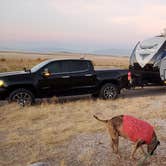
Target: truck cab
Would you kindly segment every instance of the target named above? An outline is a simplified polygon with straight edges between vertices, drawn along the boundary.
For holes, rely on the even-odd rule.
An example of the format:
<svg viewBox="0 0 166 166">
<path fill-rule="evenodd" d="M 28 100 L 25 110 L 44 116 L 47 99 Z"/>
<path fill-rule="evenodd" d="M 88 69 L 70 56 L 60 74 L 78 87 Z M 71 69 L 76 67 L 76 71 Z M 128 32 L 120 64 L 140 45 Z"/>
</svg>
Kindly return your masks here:
<svg viewBox="0 0 166 166">
<path fill-rule="evenodd" d="M 57 95 L 55 96 L 68 95 L 75 95 L 85 93 L 91 93 L 96 85 L 96 78 L 94 70 L 92 65 L 90 61 L 86 60 L 72 59 L 68 59 L 64 60 L 50 60 L 46 62 L 43 66 L 38 68 L 40 69 L 36 69 L 37 67 L 31 69 L 32 72 L 36 74 L 36 88 L 37 86 L 39 96 L 52 96 Z"/>
</svg>

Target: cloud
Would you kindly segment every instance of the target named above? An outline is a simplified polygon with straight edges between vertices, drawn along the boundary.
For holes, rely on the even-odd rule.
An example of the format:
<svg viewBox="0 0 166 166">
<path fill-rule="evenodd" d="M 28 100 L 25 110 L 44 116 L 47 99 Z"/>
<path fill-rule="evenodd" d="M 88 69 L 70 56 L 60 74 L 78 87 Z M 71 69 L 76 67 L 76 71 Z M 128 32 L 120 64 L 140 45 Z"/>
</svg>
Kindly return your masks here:
<svg viewBox="0 0 166 166">
<path fill-rule="evenodd" d="M 134 25 L 134 26 L 137 31 L 137 32 L 145 34 L 146 33 L 151 35 L 156 33 L 156 34 L 161 32 L 164 27 L 166 27 L 166 17 L 165 13 L 166 9 L 166 6 L 160 5 L 145 5 L 139 12 L 139 14 L 134 16 L 131 15 L 127 16 L 117 16 L 113 18 L 113 23 L 120 26 L 124 25 Z"/>
<path fill-rule="evenodd" d="M 122 1 L 122 0 L 61 0 L 30 0 L 26 1 L 18 0 L 0 0 L 0 28 L 1 26 L 0 35 L 0 41 L 33 41 L 56 41 L 72 43 L 82 43 L 82 45 L 88 43 L 96 43 L 96 45 L 109 45 L 114 44 L 118 45 L 120 43 L 124 45 L 134 43 L 140 39 L 160 33 L 165 26 L 166 28 L 166 17 L 165 13 L 166 9 L 166 0 L 141 0 L 137 1 L 129 0 Z"/>
</svg>

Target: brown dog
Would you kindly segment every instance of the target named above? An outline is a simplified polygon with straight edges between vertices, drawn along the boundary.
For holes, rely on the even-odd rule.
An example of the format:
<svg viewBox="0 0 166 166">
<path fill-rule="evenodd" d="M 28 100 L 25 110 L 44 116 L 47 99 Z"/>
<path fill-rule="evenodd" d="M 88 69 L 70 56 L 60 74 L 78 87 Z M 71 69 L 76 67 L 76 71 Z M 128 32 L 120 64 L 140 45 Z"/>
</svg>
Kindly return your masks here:
<svg viewBox="0 0 166 166">
<path fill-rule="evenodd" d="M 121 115 L 111 118 L 113 119 L 107 120 L 103 120 L 99 119 L 95 114 L 94 117 L 95 118 L 100 121 L 106 123 L 110 135 L 112 140 L 111 143 L 113 151 L 114 152 L 119 155 L 118 151 L 119 137 L 120 136 L 135 142 L 135 144 L 130 157 L 132 159 L 134 159 L 134 155 L 139 147 L 145 155 L 145 152 L 142 146 L 142 145 L 147 144 L 147 151 L 149 155 L 153 155 L 154 150 L 155 150 L 160 143 L 157 139 L 157 137 L 154 130 L 152 126 L 146 122 L 128 115 Z"/>
</svg>

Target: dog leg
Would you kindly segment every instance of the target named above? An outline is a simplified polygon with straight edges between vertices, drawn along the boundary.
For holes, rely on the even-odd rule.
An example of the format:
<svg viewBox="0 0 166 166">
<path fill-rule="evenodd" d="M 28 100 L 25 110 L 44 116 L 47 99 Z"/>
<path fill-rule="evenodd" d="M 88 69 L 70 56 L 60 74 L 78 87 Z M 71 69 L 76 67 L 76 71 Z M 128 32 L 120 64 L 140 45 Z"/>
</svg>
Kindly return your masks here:
<svg viewBox="0 0 166 166">
<path fill-rule="evenodd" d="M 135 159 L 134 155 L 137 149 L 137 144 L 135 144 L 132 149 L 131 156 L 130 154 L 130 159 L 133 160 Z"/>
<path fill-rule="evenodd" d="M 113 147 L 114 147 L 114 151 L 117 155 L 118 153 L 118 148 L 119 142 L 119 138 L 117 137 L 116 139 L 112 139 Z"/>
<path fill-rule="evenodd" d="M 144 155 L 148 155 L 147 154 L 144 149 L 143 146 L 140 146 L 141 151 Z"/>
<path fill-rule="evenodd" d="M 145 142 L 146 141 L 138 140 L 134 146 L 131 153 L 130 158 L 131 159 L 135 159 L 134 156 L 138 148 L 142 146 Z"/>
<path fill-rule="evenodd" d="M 116 149 L 115 145 L 116 139 L 114 136 L 115 135 L 113 135 L 109 132 L 111 140 L 111 146 L 114 153 L 116 153 Z"/>
<path fill-rule="evenodd" d="M 112 141 L 111 142 L 111 146 L 113 150 L 114 153 L 118 154 L 118 150 L 119 140 L 119 136 L 117 132 L 112 126 L 113 125 L 109 125 L 108 130 L 109 128 L 109 133 Z"/>
<path fill-rule="evenodd" d="M 119 158 L 121 158 L 121 154 L 120 156 L 118 148 L 119 144 L 119 137 L 118 135 L 116 139 L 112 139 L 112 144 L 114 145 L 112 145 L 114 149 L 113 152 L 118 155 Z"/>
<path fill-rule="evenodd" d="M 111 146 L 114 153 L 115 153 L 114 142 L 112 138 L 111 142 Z"/>
</svg>

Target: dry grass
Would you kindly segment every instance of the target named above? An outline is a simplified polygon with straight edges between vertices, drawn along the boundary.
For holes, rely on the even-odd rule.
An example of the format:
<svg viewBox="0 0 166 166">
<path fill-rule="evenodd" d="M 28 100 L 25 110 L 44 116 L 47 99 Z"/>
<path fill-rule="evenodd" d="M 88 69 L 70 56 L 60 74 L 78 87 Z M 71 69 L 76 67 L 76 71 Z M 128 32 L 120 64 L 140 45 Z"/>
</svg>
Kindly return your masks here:
<svg viewBox="0 0 166 166">
<path fill-rule="evenodd" d="M 67 53 L 45 54 L 40 54 L 24 53 L 20 53 L 4 52 L 0 52 L 0 72 L 3 72 L 17 70 L 21 70 L 25 67 L 28 69 L 41 62 L 45 60 L 54 58 L 55 59 L 61 59 L 72 58 L 77 59 L 83 57 L 85 57 L 85 59 L 89 59 L 92 60 L 96 68 L 114 68 L 112 67 L 121 68 L 128 68 L 128 59 L 125 57 L 118 57 L 120 58 L 112 57 L 105 57 L 90 55 L 72 54 Z"/>
<path fill-rule="evenodd" d="M 31 162 L 38 161 L 49 161 L 53 166 L 58 165 L 68 166 L 73 165 L 82 165 L 86 166 L 95 165 L 136 165 L 136 162 L 128 161 L 128 153 L 130 149 L 123 139 L 120 144 L 123 158 L 118 161 L 115 155 L 111 155 L 112 153 L 109 146 L 109 136 L 105 134 L 105 128 L 103 124 L 95 120 L 92 116 L 93 114 L 97 114 L 102 118 L 110 118 L 113 116 L 121 114 L 129 114 L 148 121 L 155 127 L 158 136 L 161 142 L 161 146 L 158 150 L 158 155 L 149 160 L 149 165 L 165 165 L 166 160 L 165 156 L 166 142 L 166 122 L 165 124 L 166 116 L 166 108 L 165 104 L 166 102 L 165 89 L 161 88 L 157 89 L 153 88 L 148 91 L 138 89 L 134 91 L 126 92 L 118 99 L 114 101 L 93 100 L 87 97 L 88 98 L 77 100 L 68 100 L 67 102 L 59 101 L 56 99 L 52 99 L 51 102 L 43 102 L 34 106 L 22 108 L 15 104 L 2 104 L 0 107 L 0 165 L 5 166 L 24 166 Z M 9 70 L 14 68 L 10 62 L 9 64 L 10 59 L 0 61 L 10 68 Z M 102 141 L 102 143 L 96 144 L 95 140 L 98 136 Z M 33 59 L 34 64 L 39 60 Z M 32 60 L 28 63 L 31 65 Z M 18 60 L 18 64 L 21 64 Z M 107 60 L 105 64 L 107 65 Z"/>
<path fill-rule="evenodd" d="M 71 101 L 64 103 L 56 103 L 48 104 L 46 103 L 27 108 L 21 108 L 15 104 L 11 105 L 7 105 L 0 107 L 0 154 L 0 161 L 1 165 L 13 165 L 18 166 L 20 163 L 20 166 L 33 161 L 38 161 L 44 159 L 61 158 L 61 153 L 56 154 L 56 147 L 62 145 L 62 148 L 65 143 L 69 142 L 73 137 L 81 133 L 93 133 L 97 131 L 104 131 L 104 125 L 93 119 L 92 115 L 96 113 L 102 118 L 106 118 L 121 114 L 128 114 L 133 115 L 146 120 L 152 123 L 155 127 L 160 140 L 162 142 L 166 141 L 166 138 L 164 130 L 165 128 L 165 124 L 161 124 L 156 121 L 166 120 L 165 96 L 164 96 L 146 97 L 141 97 L 130 99 L 130 105 L 128 98 L 122 98 L 115 101 L 106 101 L 100 100 L 94 101 L 91 99 L 87 99 L 75 101 Z M 83 156 L 79 155 L 81 161 L 82 160 L 85 162 L 93 162 L 90 154 L 87 156 Z M 93 153 L 93 149 L 89 149 L 88 153 Z M 154 101 L 160 100 L 161 102 L 154 103 Z M 86 158 L 84 161 L 84 157 Z"/>
</svg>

